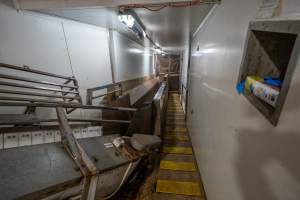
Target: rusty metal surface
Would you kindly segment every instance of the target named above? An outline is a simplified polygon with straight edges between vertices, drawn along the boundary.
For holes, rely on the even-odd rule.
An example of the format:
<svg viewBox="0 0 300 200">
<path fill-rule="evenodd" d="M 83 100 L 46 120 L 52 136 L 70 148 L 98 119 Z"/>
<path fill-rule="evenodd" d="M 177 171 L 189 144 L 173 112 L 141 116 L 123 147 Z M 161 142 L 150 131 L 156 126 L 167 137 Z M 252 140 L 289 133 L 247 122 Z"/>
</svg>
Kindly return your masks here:
<svg viewBox="0 0 300 200">
<path fill-rule="evenodd" d="M 81 179 L 82 175 L 77 169 L 75 164 L 72 159 L 68 156 L 62 145 L 58 144 L 45 144 L 41 145 L 22 147 L 3 150 L 0 153 L 0 195 L 0 200 L 6 200 L 19 198 L 23 196 L 38 192 L 48 192 L 53 188 L 64 188 L 73 185 Z"/>
<path fill-rule="evenodd" d="M 126 183 L 127 180 L 131 174 L 135 169 L 139 162 L 140 161 L 135 161 L 132 165 L 128 164 L 109 171 L 101 174 L 98 177 L 98 181 L 96 195 L 96 199 L 103 199 L 103 197 L 106 197 L 114 192 L 118 188 L 122 181 L 122 179 L 126 180 L 122 184 Z M 128 169 L 128 173 L 126 177 L 125 178 L 125 174 Z M 124 185 L 125 187 L 127 186 L 125 185 Z"/>
<path fill-rule="evenodd" d="M 79 144 L 80 144 L 90 158 L 94 163 L 97 168 L 98 173 L 99 172 L 107 170 L 119 165 L 126 164 L 129 160 L 124 156 L 120 153 L 117 153 L 114 147 L 106 148 L 104 144 L 110 143 L 116 138 L 120 136 L 118 135 L 111 135 L 109 136 L 96 137 L 90 138 L 78 139 Z"/>
</svg>

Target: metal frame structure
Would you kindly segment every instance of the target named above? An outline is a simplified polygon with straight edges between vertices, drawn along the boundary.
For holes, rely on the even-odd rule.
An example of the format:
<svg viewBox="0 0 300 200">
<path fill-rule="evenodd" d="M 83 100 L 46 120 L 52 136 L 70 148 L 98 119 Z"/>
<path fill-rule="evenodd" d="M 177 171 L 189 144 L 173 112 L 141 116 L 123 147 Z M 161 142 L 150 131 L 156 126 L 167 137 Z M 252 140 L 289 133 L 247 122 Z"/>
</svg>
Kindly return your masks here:
<svg viewBox="0 0 300 200">
<path fill-rule="evenodd" d="M 2 83 L 6 81 L 0 81 L 0 85 L 9 86 L 13 89 L 0 89 L 0 93 L 4 94 L 9 96 L 0 96 L 0 107 L 26 107 L 34 111 L 38 107 L 52 108 L 56 110 L 57 119 L 40 119 L 32 112 L 28 112 L 18 115 L 0 115 L 0 126 L 7 125 L 32 125 L 39 125 L 45 122 L 56 122 L 59 126 L 61 137 L 61 141 L 64 151 L 67 155 L 64 159 L 71 158 L 70 162 L 78 168 L 78 173 L 84 177 L 80 179 L 81 181 L 82 189 L 78 198 L 85 200 L 93 200 L 99 191 L 99 180 L 109 180 L 114 178 L 109 177 L 110 171 L 117 170 L 121 175 L 124 168 L 128 166 L 125 174 L 121 182 L 116 191 L 121 187 L 144 155 L 142 153 L 123 160 L 118 156 L 111 160 L 118 159 L 120 161 L 99 167 L 101 163 L 96 161 L 103 158 L 103 163 L 107 162 L 107 156 L 105 151 L 112 151 L 108 153 L 114 156 L 116 152 L 109 150 L 105 150 L 103 146 L 99 145 L 99 141 L 103 137 L 82 139 L 76 139 L 72 130 L 69 122 L 74 122 L 95 123 L 99 124 L 108 123 L 129 124 L 129 128 L 132 123 L 132 119 L 128 121 L 124 120 L 105 120 L 94 118 L 76 118 L 68 117 L 68 114 L 76 109 L 101 110 L 109 110 L 132 113 L 136 113 L 137 109 L 124 107 L 118 107 L 83 105 L 81 99 L 79 92 L 79 88 L 75 77 L 66 77 L 45 72 L 34 70 L 27 67 L 19 67 L 0 63 L 0 67 L 40 75 L 34 79 L 30 79 L 19 76 L 0 74 L 0 79 L 8 79 L 11 81 L 4 84 Z M 168 75 L 164 79 L 153 100 L 155 107 L 155 135 L 161 136 L 165 119 L 165 113 L 168 96 Z M 38 190 L 31 194 L 26 194 L 25 199 L 35 199 L 49 195 L 49 199 L 56 195 L 55 191 L 60 193 L 68 189 L 57 188 L 53 185 L 49 185 L 50 187 L 47 194 L 43 191 Z M 44 152 L 46 148 L 47 155 L 50 159 L 48 148 L 52 148 L 54 150 L 49 150 L 52 155 L 59 147 L 59 145 L 53 145 L 45 144 L 40 146 L 32 147 L 27 151 L 28 147 L 16 154 L 20 157 L 24 156 L 22 152 L 30 152 L 35 154 L 35 149 L 39 152 Z M 113 84 L 91 89 L 88 92 L 92 100 L 100 96 L 92 96 L 93 92 L 115 86 L 122 86 L 119 84 Z M 45 77 L 43 76 L 68 80 L 61 84 L 54 82 L 35 79 Z M 39 84 L 34 86 L 18 83 L 19 81 Z M 35 180 L 39 179 L 35 173 L 27 176 L 36 178 Z M 40 84 L 47 86 L 41 88 Z M 17 172 L 22 175 L 22 170 Z M 38 90 L 38 93 L 30 90 Z M 54 87 L 60 87 L 60 89 L 52 88 Z M 7 127 L 13 129 L 18 127 Z M 3 163 L 4 168 L 8 167 Z M 33 163 L 38 161 L 33 159 Z M 113 191 L 112 195 L 116 194 Z"/>
<path fill-rule="evenodd" d="M 84 177 L 84 189 L 82 193 L 81 199 L 93 199 L 96 182 L 95 184 L 97 170 L 96 167 L 75 137 L 69 124 L 69 122 L 109 123 L 121 123 L 130 124 L 130 121 L 118 120 L 83 119 L 68 118 L 67 115 L 76 109 L 91 109 L 100 110 L 104 109 L 129 112 L 135 112 L 137 109 L 131 108 L 100 106 L 88 106 L 82 105 L 82 100 L 80 96 L 78 83 L 75 77 L 67 77 L 46 72 L 31 69 L 28 67 L 20 67 L 1 63 L 0 67 L 16 71 L 20 71 L 37 75 L 42 79 L 45 77 L 49 77 L 62 79 L 66 82 L 60 83 L 35 79 L 24 78 L 24 77 L 5 74 L 0 74 L 0 79 L 10 80 L 8 81 L 0 81 L 0 86 L 8 86 L 13 89 L 0 89 L 0 93 L 7 95 L 17 95 L 15 96 L 0 96 L 0 107 L 21 107 L 26 106 L 27 110 L 32 107 L 34 112 L 36 107 L 56 108 L 57 119 L 39 119 L 33 113 L 29 114 L 26 112 L 20 115 L 0 115 L 0 125 L 31 125 L 38 124 L 42 122 L 58 122 L 60 129 L 62 139 L 62 143 L 65 149 L 74 161 Z M 28 83 L 39 84 L 37 85 L 31 85 L 20 83 L 18 83 L 19 81 Z M 35 91 L 24 91 L 24 89 L 30 89 Z M 55 100 L 51 99 L 44 99 L 47 98 L 55 98 Z M 45 85 L 48 87 L 41 86 L 39 85 Z M 40 92 L 35 92 L 36 89 Z M 41 90 L 45 93 L 40 93 Z"/>
<path fill-rule="evenodd" d="M 9 73 L 24 72 L 27 74 L 35 75 L 40 77 L 40 79 L 34 78 L 29 78 L 18 76 L 6 74 L 0 74 L 0 86 L 8 87 L 14 89 L 0 89 L 0 93 L 8 95 L 6 96 L 0 96 L 0 101 L 11 102 L 29 102 L 28 106 L 32 106 L 35 107 L 34 103 L 41 103 L 71 105 L 82 105 L 82 101 L 81 97 L 79 93 L 79 88 L 78 83 L 75 77 L 69 77 L 55 74 L 33 69 L 27 66 L 21 67 L 16 66 L 3 63 L 0 63 L 0 68 L 8 70 Z M 68 114 L 74 111 L 77 108 L 70 108 L 69 110 L 66 106 L 66 110 Z M 46 81 L 43 79 L 52 79 L 63 82 L 59 83 L 52 81 Z M 25 92 L 24 89 L 30 90 Z M 13 96 L 7 96 L 9 95 L 15 95 Z M 32 85 L 26 84 L 28 83 Z"/>
<path fill-rule="evenodd" d="M 121 83 L 112 83 L 114 84 L 109 84 L 102 86 L 88 89 L 87 92 L 87 105 L 91 105 L 93 104 L 93 100 L 96 99 L 106 96 L 110 94 L 115 94 L 113 93 L 119 92 L 121 96 L 122 92 L 122 90 Z M 98 95 L 94 95 L 95 92 L 100 91 L 105 89 L 109 89 L 114 87 L 115 89 L 113 91 L 109 91 L 106 93 Z"/>
<path fill-rule="evenodd" d="M 155 119 L 154 130 L 154 134 L 161 137 L 164 129 L 165 120 L 165 116 L 167 108 L 168 94 L 168 75 L 164 75 L 164 80 L 161 85 L 153 100 L 156 115 Z"/>
</svg>

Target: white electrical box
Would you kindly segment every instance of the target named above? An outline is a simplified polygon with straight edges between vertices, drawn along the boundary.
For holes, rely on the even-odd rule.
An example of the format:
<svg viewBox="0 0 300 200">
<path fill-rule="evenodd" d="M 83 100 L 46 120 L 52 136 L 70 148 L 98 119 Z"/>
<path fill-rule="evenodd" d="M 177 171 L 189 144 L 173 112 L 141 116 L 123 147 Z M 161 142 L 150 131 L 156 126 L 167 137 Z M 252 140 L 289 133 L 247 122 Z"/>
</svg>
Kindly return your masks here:
<svg viewBox="0 0 300 200">
<path fill-rule="evenodd" d="M 54 133 L 54 141 L 57 142 L 61 142 L 61 135 L 60 130 L 56 130 Z"/>
<path fill-rule="evenodd" d="M 82 138 L 87 138 L 88 136 L 88 129 L 87 128 L 83 128 L 82 131 Z"/>
<path fill-rule="evenodd" d="M 52 143 L 56 140 L 54 140 L 55 135 L 55 131 L 51 130 L 47 130 L 49 131 L 45 131 L 44 136 L 44 143 Z"/>
<path fill-rule="evenodd" d="M 19 144 L 18 139 L 18 133 L 7 133 L 5 134 L 4 135 L 4 147 L 5 149 L 8 148 L 18 147 Z"/>
<path fill-rule="evenodd" d="M 102 127 L 100 126 L 95 126 L 91 127 L 88 127 L 88 135 L 89 137 L 93 137 L 102 136 Z"/>
<path fill-rule="evenodd" d="M 18 134 L 19 136 L 19 146 L 27 146 L 32 144 L 32 136 L 31 132 L 23 132 Z"/>
<path fill-rule="evenodd" d="M 32 132 L 32 145 L 41 144 L 45 143 L 44 142 L 44 131 L 34 131 L 36 132 Z"/>
<path fill-rule="evenodd" d="M 82 138 L 82 129 L 80 128 L 75 128 L 77 129 L 73 129 L 73 133 L 75 137 L 75 138 L 80 139 L 78 138 Z"/>
</svg>

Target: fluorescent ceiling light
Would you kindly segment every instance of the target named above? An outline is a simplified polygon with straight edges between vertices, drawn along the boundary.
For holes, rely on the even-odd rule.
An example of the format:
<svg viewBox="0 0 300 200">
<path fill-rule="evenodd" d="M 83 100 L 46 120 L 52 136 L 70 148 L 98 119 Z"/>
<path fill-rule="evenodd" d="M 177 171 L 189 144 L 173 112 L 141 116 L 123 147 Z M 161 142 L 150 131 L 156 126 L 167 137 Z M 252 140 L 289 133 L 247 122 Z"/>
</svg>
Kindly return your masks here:
<svg viewBox="0 0 300 200">
<path fill-rule="evenodd" d="M 218 50 L 214 48 L 209 48 L 201 50 L 198 52 L 205 54 L 207 54 L 214 53 Z"/>
<path fill-rule="evenodd" d="M 134 20 L 133 16 L 126 14 L 120 14 L 118 17 L 120 21 L 130 28 L 133 28 L 135 22 L 135 18 Z"/>
</svg>

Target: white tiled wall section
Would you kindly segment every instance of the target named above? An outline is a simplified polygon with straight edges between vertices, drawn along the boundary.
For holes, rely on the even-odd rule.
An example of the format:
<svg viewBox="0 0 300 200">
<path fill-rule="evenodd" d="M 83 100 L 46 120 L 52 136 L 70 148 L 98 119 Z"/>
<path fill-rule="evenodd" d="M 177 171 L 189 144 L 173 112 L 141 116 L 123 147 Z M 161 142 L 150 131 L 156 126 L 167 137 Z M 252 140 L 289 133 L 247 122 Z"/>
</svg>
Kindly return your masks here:
<svg viewBox="0 0 300 200">
<path fill-rule="evenodd" d="M 50 143 L 60 142 L 61 140 L 61 135 L 59 130 L 45 130 L 41 131 L 24 132 L 14 133 L 0 133 L 0 149 L 5 149 L 9 148 L 25 146 L 41 144 Z M 98 126 L 92 126 L 94 127 L 82 128 L 77 128 L 73 129 L 73 132 L 76 138 L 86 138 L 93 137 L 102 136 L 102 127 Z"/>
</svg>

